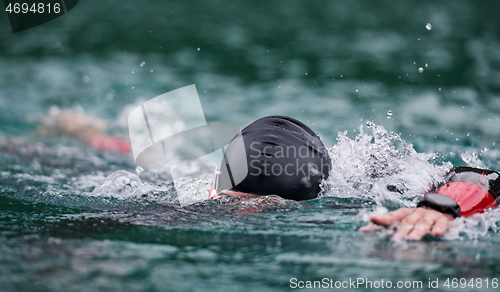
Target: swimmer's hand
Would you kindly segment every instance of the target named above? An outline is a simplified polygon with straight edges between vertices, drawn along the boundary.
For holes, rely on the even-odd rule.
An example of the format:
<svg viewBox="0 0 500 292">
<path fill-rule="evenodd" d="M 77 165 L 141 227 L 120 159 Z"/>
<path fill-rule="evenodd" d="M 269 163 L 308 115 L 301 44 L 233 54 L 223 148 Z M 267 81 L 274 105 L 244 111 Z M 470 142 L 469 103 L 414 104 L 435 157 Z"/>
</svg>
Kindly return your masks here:
<svg viewBox="0 0 500 292">
<path fill-rule="evenodd" d="M 436 211 L 432 209 L 424 208 L 400 208 L 400 209 L 380 215 L 371 215 L 370 218 L 371 224 L 360 228 L 359 231 L 366 232 L 379 230 L 383 227 L 387 227 L 393 225 L 397 225 L 397 230 L 391 238 L 392 241 L 409 240 L 420 240 L 428 234 L 436 237 L 440 236 L 453 226 L 453 216 Z"/>
</svg>

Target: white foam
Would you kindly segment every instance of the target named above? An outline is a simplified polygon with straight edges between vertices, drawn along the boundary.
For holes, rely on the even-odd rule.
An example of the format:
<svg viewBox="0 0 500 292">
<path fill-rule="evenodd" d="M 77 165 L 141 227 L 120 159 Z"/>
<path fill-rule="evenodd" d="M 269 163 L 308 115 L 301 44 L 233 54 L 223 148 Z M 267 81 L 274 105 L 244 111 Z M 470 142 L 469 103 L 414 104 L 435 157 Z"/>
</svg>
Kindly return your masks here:
<svg viewBox="0 0 500 292">
<path fill-rule="evenodd" d="M 390 200 L 404 206 L 414 206 L 412 199 L 430 190 L 432 186 L 443 182 L 445 176 L 452 168 L 451 162 L 440 165 L 434 165 L 428 161 L 437 157 L 437 153 L 417 153 L 411 144 L 406 143 L 399 135 L 387 131 L 384 127 L 368 122 L 367 127 L 371 128 L 372 134 L 365 133 L 364 127 L 360 126 L 358 135 L 353 138 L 347 137 L 347 131 L 339 133 L 336 144 L 328 148 L 332 163 L 332 169 L 329 177 L 324 183 L 324 196 L 343 197 L 356 197 L 373 199 L 381 204 L 385 201 Z"/>
</svg>

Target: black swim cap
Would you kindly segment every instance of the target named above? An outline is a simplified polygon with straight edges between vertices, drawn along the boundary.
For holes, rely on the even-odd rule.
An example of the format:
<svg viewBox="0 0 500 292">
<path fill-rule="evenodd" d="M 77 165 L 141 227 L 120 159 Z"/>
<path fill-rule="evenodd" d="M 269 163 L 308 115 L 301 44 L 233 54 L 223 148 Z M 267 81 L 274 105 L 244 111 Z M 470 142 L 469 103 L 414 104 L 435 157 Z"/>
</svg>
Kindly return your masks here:
<svg viewBox="0 0 500 292">
<path fill-rule="evenodd" d="M 331 161 L 324 145 L 318 136 L 305 124 L 295 119 L 284 116 L 270 116 L 259 119 L 240 131 L 243 139 L 248 172 L 243 180 L 231 186 L 227 179 L 225 184 L 219 179 L 219 190 L 226 189 L 260 195 L 269 195 L 274 194 L 286 199 L 301 200 L 316 198 L 321 190 L 320 185 L 322 180 L 328 177 L 331 166 Z M 235 157 L 235 151 L 242 151 L 243 147 L 236 146 L 237 142 L 233 139 L 227 148 L 226 153 L 230 160 L 230 156 Z M 231 176 L 231 169 L 227 163 L 227 156 L 221 166 L 221 176 Z M 244 156 L 239 152 L 240 157 Z M 240 160 L 243 164 L 245 160 Z"/>
</svg>

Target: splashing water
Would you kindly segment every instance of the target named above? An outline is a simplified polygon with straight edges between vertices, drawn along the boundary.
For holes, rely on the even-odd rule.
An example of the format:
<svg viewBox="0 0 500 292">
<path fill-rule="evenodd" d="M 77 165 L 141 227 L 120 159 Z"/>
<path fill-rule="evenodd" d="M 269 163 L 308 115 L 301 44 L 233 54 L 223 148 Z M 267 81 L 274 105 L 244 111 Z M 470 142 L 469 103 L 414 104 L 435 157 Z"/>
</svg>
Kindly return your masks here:
<svg viewBox="0 0 500 292">
<path fill-rule="evenodd" d="M 230 212 L 234 207 L 223 207 L 224 201 L 196 203 L 198 197 L 204 196 L 210 185 L 210 177 L 195 179 L 191 178 L 182 180 L 174 186 L 168 173 L 147 171 L 140 168 L 135 169 L 136 174 L 123 170 L 114 171 L 105 178 L 104 173 L 110 173 L 104 167 L 116 158 L 97 156 L 91 152 L 72 147 L 58 145 L 50 146 L 10 141 L 5 147 L 20 157 L 28 154 L 34 158 L 30 161 L 18 160 L 18 165 L 11 170 L 7 169 L 0 173 L 0 177 L 4 182 L 3 191 L 19 193 L 14 197 L 21 197 L 30 201 L 51 203 L 58 205 L 80 206 L 101 209 L 115 208 L 117 206 L 143 206 L 153 203 L 162 206 L 179 206 L 180 202 L 175 189 L 192 194 L 184 199 L 184 204 L 195 204 L 190 207 L 202 212 Z M 378 213 L 399 207 L 413 207 L 423 194 L 436 185 L 443 183 L 446 176 L 453 166 L 448 162 L 438 165 L 431 162 L 439 156 L 435 153 L 417 153 L 412 145 L 403 140 L 399 135 L 388 131 L 383 127 L 369 121 L 365 126 L 360 126 L 358 134 L 354 137 L 349 137 L 347 131 L 338 133 L 337 143 L 328 148 L 333 167 L 329 177 L 323 184 L 323 192 L 320 199 L 348 200 L 348 202 L 360 202 L 368 207 L 358 211 L 356 218 L 365 222 L 370 211 Z M 480 238 L 499 231 L 497 225 L 500 220 L 500 211 L 494 210 L 483 214 L 479 214 L 466 219 L 462 218 L 456 220 L 455 228 L 451 230 L 445 239 Z M 466 152 L 461 154 L 462 159 L 467 165 L 475 167 L 485 167 L 476 152 Z M 258 200 L 248 200 L 243 203 L 231 202 L 236 209 L 251 205 L 253 209 L 262 210 Z M 193 172 L 206 172 L 213 165 L 193 165 L 189 170 Z M 81 173 L 75 173 L 71 170 L 73 162 L 61 162 L 60 157 L 65 161 L 78 161 Z M 31 169 L 31 173 L 20 173 L 16 168 Z M 23 182 L 13 189 L 11 181 Z M 298 208 L 310 203 L 300 202 L 294 205 Z M 487 151 L 481 154 L 494 155 L 493 151 Z M 51 169 L 52 165 L 56 165 L 58 169 Z M 291 209 L 287 206 L 283 210 Z"/>
<path fill-rule="evenodd" d="M 347 131 L 338 133 L 337 144 L 329 147 L 329 154 L 332 160 L 332 170 L 329 177 L 323 184 L 324 191 L 322 196 L 329 197 L 350 198 L 354 197 L 374 201 L 376 205 L 372 210 L 361 210 L 359 214 L 366 223 L 370 214 L 382 214 L 391 209 L 402 207 L 414 207 L 424 193 L 428 192 L 435 186 L 445 183 L 445 177 L 452 170 L 453 166 L 449 161 L 438 166 L 428 162 L 438 157 L 437 153 L 417 153 L 413 148 L 412 144 L 406 143 L 399 135 L 389 132 L 381 126 L 368 122 L 366 127 L 372 130 L 372 134 L 365 133 L 362 125 L 359 129 L 359 134 L 352 138 L 348 138 Z M 474 239 L 488 237 L 489 232 L 498 233 L 500 229 L 500 209 L 493 209 L 481 214 L 476 214 L 467 218 L 457 218 L 454 222 L 454 226 L 442 238 L 446 240 L 454 240 L 467 238 Z M 475 152 L 465 152 L 460 155 L 464 162 L 471 167 L 486 168 Z M 382 237 L 389 237 L 395 231 L 389 228 L 381 232 Z"/>
<path fill-rule="evenodd" d="M 476 152 L 471 152 L 467 151 L 461 154 L 462 161 L 463 160 L 468 166 L 478 168 L 486 168 L 484 164 L 479 158 Z"/>
<path fill-rule="evenodd" d="M 438 157 L 438 153 L 417 153 L 412 145 L 403 140 L 399 135 L 388 131 L 381 126 L 368 121 L 366 128 L 370 129 L 372 134 L 366 133 L 363 126 L 359 126 L 359 133 L 353 138 L 348 137 L 348 131 L 338 133 L 337 144 L 330 146 L 328 150 L 333 166 L 328 179 L 323 182 L 321 197 L 360 199 L 365 203 L 374 202 L 375 206 L 372 211 L 364 209 L 357 214 L 367 222 L 369 214 L 388 212 L 386 208 L 413 207 L 423 194 L 431 190 L 434 186 L 444 183 L 446 175 L 452 170 L 453 166 L 449 161 L 436 166 L 430 162 Z M 172 185 L 161 185 L 162 179 L 153 179 L 154 183 L 141 181 L 138 174 L 146 178 L 152 174 L 140 168 L 136 169 L 137 175 L 123 170 L 115 171 L 103 180 L 88 196 L 114 198 L 119 200 L 150 198 L 168 204 L 179 205 L 180 201 Z M 500 210 L 494 210 L 489 212 L 455 220 L 455 226 L 443 238 L 449 240 L 455 240 L 464 237 L 475 239 L 487 235 L 489 231 L 497 233 L 500 229 Z M 265 198 L 239 200 L 225 198 L 212 202 L 193 205 L 187 209 L 204 210 L 215 208 L 219 212 L 240 213 L 250 206 L 257 210 L 263 210 L 262 200 L 277 201 L 271 197 Z M 192 195 L 182 198 L 184 205 L 194 204 L 210 187 L 211 177 L 199 178 L 187 178 L 178 181 L 175 188 Z M 475 152 L 464 152 L 461 157 L 467 165 L 475 167 L 485 167 Z M 191 165 L 193 169 L 200 170 L 208 165 Z M 234 207 L 223 208 L 220 204 L 229 204 Z M 392 231 L 387 229 L 382 235 L 390 235 Z M 281 200 L 278 205 L 286 204 L 291 202 Z"/>
<path fill-rule="evenodd" d="M 359 134 L 353 138 L 349 138 L 346 131 L 338 134 L 337 143 L 329 148 L 329 153 L 332 160 L 332 170 L 328 179 L 323 185 L 325 190 L 323 196 L 344 197 L 355 197 L 373 199 L 380 203 L 387 200 L 396 203 L 401 206 L 414 206 L 414 201 L 434 186 L 444 182 L 444 177 L 452 168 L 451 162 L 440 165 L 433 165 L 429 161 L 438 157 L 436 153 L 417 153 L 413 148 L 412 144 L 408 144 L 396 134 L 390 133 L 381 126 L 368 122 L 366 126 L 372 130 L 372 134 L 365 133 L 362 125 L 359 129 Z"/>
<path fill-rule="evenodd" d="M 474 215 L 467 218 L 462 217 L 455 219 L 454 223 L 454 227 L 449 230 L 446 234 L 444 234 L 443 238 L 449 240 L 453 240 L 462 239 L 462 237 L 472 239 L 476 239 L 487 236 L 489 231 L 496 233 L 500 231 L 500 209 L 495 209 L 488 212 Z"/>
<path fill-rule="evenodd" d="M 121 199 L 126 199 L 134 197 L 139 198 L 146 194 L 149 190 L 141 181 L 138 176 L 123 170 L 118 171 L 114 172 L 105 178 L 105 180 L 98 186 L 94 190 L 89 196 L 102 196 L 113 197 Z"/>
</svg>

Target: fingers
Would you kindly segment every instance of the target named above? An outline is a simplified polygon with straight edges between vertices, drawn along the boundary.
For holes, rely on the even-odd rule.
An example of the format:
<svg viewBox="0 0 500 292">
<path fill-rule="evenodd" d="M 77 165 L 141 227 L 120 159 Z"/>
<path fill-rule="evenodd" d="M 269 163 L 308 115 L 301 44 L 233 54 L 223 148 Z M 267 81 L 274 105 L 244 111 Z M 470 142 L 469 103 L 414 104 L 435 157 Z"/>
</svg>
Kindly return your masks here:
<svg viewBox="0 0 500 292">
<path fill-rule="evenodd" d="M 449 223 L 454 219 L 450 216 L 431 209 L 419 208 L 415 208 L 409 215 L 402 219 L 396 232 L 390 240 L 397 241 L 405 239 L 410 240 L 420 240 L 428 234 L 435 236 L 441 235 L 448 229 Z"/>
<path fill-rule="evenodd" d="M 395 233 L 391 239 L 394 241 L 398 241 L 403 239 L 414 240 L 418 240 L 424 237 L 430 230 L 435 221 L 431 218 L 426 217 L 424 213 L 422 208 L 412 209 L 412 211 L 409 215 L 402 219 L 400 225 Z"/>
<path fill-rule="evenodd" d="M 406 208 L 401 208 L 399 209 L 394 211 L 379 215 L 374 215 L 370 216 L 370 220 L 374 223 L 378 225 L 387 226 L 389 226 L 401 221 L 402 219 L 406 217 L 414 211 L 414 209 Z"/>
<path fill-rule="evenodd" d="M 432 209 L 422 208 L 402 208 L 397 210 L 380 215 L 374 215 L 370 216 L 371 223 L 375 223 L 360 228 L 359 231 L 366 232 L 380 230 L 383 225 L 385 227 L 393 225 L 398 225 L 397 230 L 390 240 L 397 241 L 405 239 L 410 240 L 420 240 L 428 234 L 435 236 L 440 236 L 443 234 L 452 226 L 454 218 L 450 215 L 441 213 Z"/>
<path fill-rule="evenodd" d="M 365 232 L 377 231 L 382 229 L 382 227 L 378 225 L 374 224 L 369 224 L 369 225 L 361 227 L 358 231 Z"/>
<path fill-rule="evenodd" d="M 431 235 L 434 236 L 440 236 L 444 234 L 447 230 L 453 226 L 453 222 L 454 218 L 450 215 L 446 214 L 442 214 L 445 215 L 441 217 L 437 220 L 432 228 Z"/>
<path fill-rule="evenodd" d="M 361 227 L 358 231 L 365 232 L 377 231 L 382 229 L 382 225 L 386 227 L 394 224 L 400 221 L 414 210 L 407 208 L 402 208 L 397 210 L 383 214 L 376 214 L 370 216 L 370 220 L 373 224 Z"/>
</svg>

